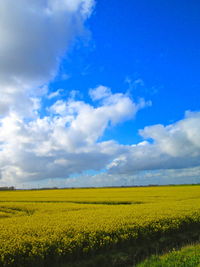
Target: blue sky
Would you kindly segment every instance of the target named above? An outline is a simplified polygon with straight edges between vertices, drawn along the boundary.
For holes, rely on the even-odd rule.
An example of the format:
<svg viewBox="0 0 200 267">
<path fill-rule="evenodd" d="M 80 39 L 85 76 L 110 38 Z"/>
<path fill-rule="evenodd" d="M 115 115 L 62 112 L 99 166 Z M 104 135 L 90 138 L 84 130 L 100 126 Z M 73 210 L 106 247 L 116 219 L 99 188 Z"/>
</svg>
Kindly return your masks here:
<svg viewBox="0 0 200 267">
<path fill-rule="evenodd" d="M 46 186 L 96 186 L 115 185 L 183 183 L 200 182 L 200 140 L 199 136 L 200 124 L 200 77 L 199 73 L 200 67 L 200 5 L 198 1 L 155 1 L 136 1 L 60 0 L 34 1 L 20 0 L 14 6 L 11 0 L 3 0 L 0 4 L 0 33 L 2 37 L 0 41 L 0 92 L 2 96 L 0 103 L 0 125 L 1 129 L 0 140 L 0 185 L 15 185 L 19 187 Z"/>
<path fill-rule="evenodd" d="M 135 99 L 142 97 L 152 101 L 152 107 L 141 111 L 135 119 L 108 131 L 106 133 L 104 138 L 115 138 L 125 144 L 129 144 L 138 141 L 137 130 L 149 125 L 161 123 L 166 125 L 182 118 L 185 110 L 199 110 L 200 84 L 200 77 L 199 73 L 200 65 L 200 37 L 199 33 L 200 23 L 199 10 L 200 12 L 200 4 L 196 1 L 182 1 L 180 6 L 180 1 L 132 1 L 97 1 L 93 14 L 86 24 L 92 37 L 83 44 L 77 43 L 63 61 L 61 67 L 62 72 L 66 72 L 70 78 L 66 80 L 62 81 L 58 77 L 57 81 L 51 84 L 51 90 L 56 90 L 63 87 L 66 92 L 74 89 L 80 91 L 87 102 L 91 101 L 87 96 L 88 88 L 93 88 L 100 84 L 106 85 L 111 88 L 113 92 L 129 92 Z"/>
</svg>

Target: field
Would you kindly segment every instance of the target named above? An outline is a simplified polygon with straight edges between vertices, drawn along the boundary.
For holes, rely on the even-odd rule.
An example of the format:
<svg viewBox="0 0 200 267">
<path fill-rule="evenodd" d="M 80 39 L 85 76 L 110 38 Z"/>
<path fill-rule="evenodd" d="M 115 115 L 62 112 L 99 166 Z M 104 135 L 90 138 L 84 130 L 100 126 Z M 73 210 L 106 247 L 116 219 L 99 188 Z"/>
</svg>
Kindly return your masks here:
<svg viewBox="0 0 200 267">
<path fill-rule="evenodd" d="M 186 243 L 199 240 L 200 234 L 200 186 L 165 186 L 161 187 L 123 188 L 45 190 L 21 191 L 0 191 L 0 266 L 108 266 L 132 266 L 151 254 L 174 248 Z"/>
</svg>

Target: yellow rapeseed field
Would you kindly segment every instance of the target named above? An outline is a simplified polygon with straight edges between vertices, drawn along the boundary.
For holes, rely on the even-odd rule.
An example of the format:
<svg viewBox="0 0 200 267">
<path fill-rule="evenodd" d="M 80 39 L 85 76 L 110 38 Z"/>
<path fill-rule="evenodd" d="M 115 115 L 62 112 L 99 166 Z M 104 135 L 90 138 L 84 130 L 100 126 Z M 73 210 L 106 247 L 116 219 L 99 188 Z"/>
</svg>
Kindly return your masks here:
<svg viewBox="0 0 200 267">
<path fill-rule="evenodd" d="M 59 259 L 63 259 L 68 262 L 92 255 L 108 248 L 112 248 L 129 243 L 136 246 L 142 240 L 153 240 L 175 232 L 194 228 L 200 225 L 200 186 L 166 186 L 161 187 L 123 188 L 85 189 L 36 190 L 30 191 L 0 191 L 0 266 L 42 266 L 43 262 L 59 261 Z"/>
</svg>

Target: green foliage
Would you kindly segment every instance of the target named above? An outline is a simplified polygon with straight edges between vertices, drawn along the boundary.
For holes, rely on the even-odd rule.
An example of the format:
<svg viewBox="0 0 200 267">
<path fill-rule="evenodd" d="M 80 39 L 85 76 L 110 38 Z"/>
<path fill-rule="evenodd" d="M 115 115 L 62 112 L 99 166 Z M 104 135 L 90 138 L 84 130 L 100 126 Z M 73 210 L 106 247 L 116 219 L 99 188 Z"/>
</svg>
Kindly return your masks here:
<svg viewBox="0 0 200 267">
<path fill-rule="evenodd" d="M 169 253 L 165 254 L 161 256 L 151 256 L 150 259 L 146 260 L 142 263 L 137 265 L 137 267 L 150 267 L 148 266 L 155 267 L 195 267 L 200 266 L 200 244 L 196 244 L 198 245 L 192 245 L 185 247 L 184 247 L 180 250 L 174 250 Z"/>
</svg>

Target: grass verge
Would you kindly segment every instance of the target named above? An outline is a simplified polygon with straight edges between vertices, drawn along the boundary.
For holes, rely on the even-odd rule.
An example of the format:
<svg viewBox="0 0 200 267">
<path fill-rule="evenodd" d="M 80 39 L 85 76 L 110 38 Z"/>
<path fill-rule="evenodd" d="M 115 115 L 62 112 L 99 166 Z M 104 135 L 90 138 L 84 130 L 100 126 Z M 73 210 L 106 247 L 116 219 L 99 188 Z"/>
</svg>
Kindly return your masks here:
<svg viewBox="0 0 200 267">
<path fill-rule="evenodd" d="M 166 254 L 160 256 L 156 255 L 151 256 L 150 258 L 141 263 L 136 266 L 139 267 L 150 267 L 148 266 L 155 267 L 195 267 L 200 266 L 200 244 L 193 244 L 195 245 L 190 245 L 182 248 L 179 250 L 174 250 Z"/>
</svg>

